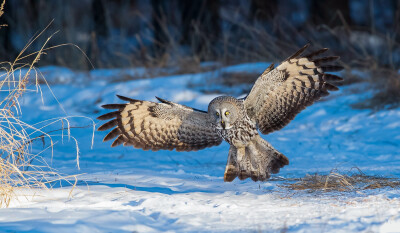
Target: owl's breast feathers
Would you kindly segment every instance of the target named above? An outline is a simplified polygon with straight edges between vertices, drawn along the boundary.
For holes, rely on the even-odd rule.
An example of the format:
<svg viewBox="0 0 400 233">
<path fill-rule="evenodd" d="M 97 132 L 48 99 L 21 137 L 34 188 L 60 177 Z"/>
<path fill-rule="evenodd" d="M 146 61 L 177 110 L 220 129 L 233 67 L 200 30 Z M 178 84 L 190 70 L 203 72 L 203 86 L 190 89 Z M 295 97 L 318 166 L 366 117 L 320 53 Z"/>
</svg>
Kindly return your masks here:
<svg viewBox="0 0 400 233">
<path fill-rule="evenodd" d="M 254 136 L 258 135 L 256 124 L 246 115 L 244 117 L 240 118 L 234 123 L 232 128 L 228 129 L 217 129 L 218 134 L 227 142 L 231 145 L 233 145 L 236 147 L 241 148 L 239 147 L 244 147 L 252 140 Z"/>
</svg>

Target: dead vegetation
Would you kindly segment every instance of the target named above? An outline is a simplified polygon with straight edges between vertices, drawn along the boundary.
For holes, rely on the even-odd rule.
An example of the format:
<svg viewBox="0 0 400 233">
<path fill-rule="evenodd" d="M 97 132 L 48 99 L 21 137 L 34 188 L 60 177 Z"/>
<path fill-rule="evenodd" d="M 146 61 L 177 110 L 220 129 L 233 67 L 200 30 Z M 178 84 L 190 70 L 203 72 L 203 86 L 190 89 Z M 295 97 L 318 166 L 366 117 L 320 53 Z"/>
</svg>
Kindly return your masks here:
<svg viewBox="0 0 400 233">
<path fill-rule="evenodd" d="M 1 98 L 0 103 L 0 207 L 7 207 L 18 188 L 51 188 L 54 182 L 61 181 L 66 182 L 74 187 L 77 180 L 75 175 L 65 176 L 49 166 L 48 162 L 50 158 L 45 158 L 45 154 L 52 156 L 53 147 L 58 142 L 54 141 L 54 137 L 75 141 L 77 157 L 77 165 L 79 168 L 79 150 L 76 139 L 70 134 L 70 128 L 69 117 L 64 117 L 48 120 L 34 124 L 29 124 L 21 120 L 22 112 L 19 100 L 24 93 L 29 92 L 35 92 L 41 95 L 41 88 L 39 85 L 39 78 L 43 79 L 35 66 L 40 59 L 49 49 L 48 43 L 52 37 L 47 38 L 46 42 L 42 46 L 40 50 L 32 53 L 27 53 L 27 50 L 32 43 L 43 34 L 47 27 L 45 29 L 32 38 L 24 48 L 12 62 L 0 62 L 0 94 Z M 35 147 L 35 142 L 43 142 L 43 148 L 37 153 L 32 152 Z M 61 130 L 48 130 L 53 128 L 59 124 Z M 0 9 L 0 13 L 3 13 L 4 0 Z"/>
<path fill-rule="evenodd" d="M 352 171 L 344 173 L 339 171 L 336 169 L 332 170 L 328 175 L 322 175 L 317 173 L 309 175 L 307 175 L 303 178 L 297 179 L 293 179 L 288 182 L 285 181 L 281 186 L 292 190 L 304 190 L 310 192 L 319 192 L 317 191 L 329 192 L 338 191 L 336 192 L 355 191 L 359 191 L 375 189 L 390 188 L 400 188 L 400 178 L 395 178 L 379 176 L 372 176 L 364 174 L 359 168 L 355 168 L 356 172 L 352 172 Z"/>
</svg>

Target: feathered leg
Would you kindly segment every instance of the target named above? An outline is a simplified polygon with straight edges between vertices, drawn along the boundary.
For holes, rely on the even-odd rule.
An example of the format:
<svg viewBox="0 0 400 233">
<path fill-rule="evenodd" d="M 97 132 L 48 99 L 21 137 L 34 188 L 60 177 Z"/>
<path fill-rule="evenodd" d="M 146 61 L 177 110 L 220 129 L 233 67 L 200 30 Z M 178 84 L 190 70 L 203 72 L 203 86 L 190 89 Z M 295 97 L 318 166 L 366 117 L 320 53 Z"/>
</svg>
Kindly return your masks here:
<svg viewBox="0 0 400 233">
<path fill-rule="evenodd" d="M 274 148 L 266 141 L 258 135 L 245 147 L 237 148 L 231 144 L 228 159 L 224 176 L 224 181 L 229 182 L 233 181 L 237 176 L 241 180 L 251 177 L 252 181 L 264 181 L 270 178 L 270 173 L 277 174 L 281 168 L 289 164 L 288 158 Z"/>
<path fill-rule="evenodd" d="M 237 148 L 232 145 L 231 145 L 229 150 L 227 163 L 224 175 L 224 181 L 226 182 L 230 182 L 234 180 L 238 175 L 238 171 L 237 158 Z"/>
</svg>

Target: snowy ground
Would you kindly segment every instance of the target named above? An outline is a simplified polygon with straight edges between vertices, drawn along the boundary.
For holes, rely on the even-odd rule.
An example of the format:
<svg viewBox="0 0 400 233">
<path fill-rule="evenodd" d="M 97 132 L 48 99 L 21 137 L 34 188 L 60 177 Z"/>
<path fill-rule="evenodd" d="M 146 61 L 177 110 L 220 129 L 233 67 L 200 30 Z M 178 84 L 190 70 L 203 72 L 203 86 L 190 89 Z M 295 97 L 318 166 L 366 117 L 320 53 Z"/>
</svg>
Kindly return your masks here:
<svg viewBox="0 0 400 233">
<path fill-rule="evenodd" d="M 69 195 L 72 187 L 65 183 L 50 190 L 32 190 L 20 189 L 8 208 L 0 210 L 0 232 L 146 232 L 169 231 L 201 232 L 205 231 L 222 232 L 286 232 L 400 232 L 400 190 L 387 188 L 360 192 L 319 192 L 295 191 L 279 186 L 285 182 L 278 178 L 299 178 L 315 172 L 327 173 L 335 167 L 345 171 L 356 166 L 369 175 L 400 176 L 400 109 L 372 112 L 368 110 L 353 110 L 350 105 L 372 94 L 366 91 L 366 84 L 355 84 L 344 88 L 305 110 L 283 130 L 263 137 L 291 160 L 271 182 L 257 183 L 250 180 L 223 183 L 223 176 L 228 150 L 228 144 L 196 152 L 158 151 L 154 152 L 122 147 L 110 148 L 110 143 L 101 142 L 107 132 L 95 132 L 93 149 L 91 149 L 92 132 L 90 127 L 82 129 L 71 129 L 79 143 L 80 151 L 80 170 L 76 167 L 75 141 L 55 136 L 58 143 L 55 147 L 53 159 L 49 163 L 65 174 L 80 174 L 78 186 Z M 51 85 L 55 95 L 69 116 L 85 116 L 93 118 L 105 112 L 100 108 L 101 104 L 119 102 L 114 94 L 154 101 L 156 96 L 205 110 L 208 102 L 216 96 L 222 94 L 241 95 L 240 88 L 249 88 L 245 86 L 228 87 L 218 82 L 218 77 L 225 72 L 262 72 L 269 64 L 257 63 L 223 68 L 210 72 L 119 82 L 111 81 L 122 76 L 143 75 L 143 69 L 119 70 L 99 70 L 89 73 L 76 73 L 63 68 L 49 67 L 41 69 Z M 23 120 L 32 123 L 55 117 L 66 116 L 47 88 L 42 85 L 43 101 L 39 94 L 29 93 L 22 99 Z M 83 118 L 71 118 L 71 126 L 81 126 L 90 125 L 90 121 Z M 35 149 L 38 153 L 42 148 L 38 145 Z"/>
</svg>

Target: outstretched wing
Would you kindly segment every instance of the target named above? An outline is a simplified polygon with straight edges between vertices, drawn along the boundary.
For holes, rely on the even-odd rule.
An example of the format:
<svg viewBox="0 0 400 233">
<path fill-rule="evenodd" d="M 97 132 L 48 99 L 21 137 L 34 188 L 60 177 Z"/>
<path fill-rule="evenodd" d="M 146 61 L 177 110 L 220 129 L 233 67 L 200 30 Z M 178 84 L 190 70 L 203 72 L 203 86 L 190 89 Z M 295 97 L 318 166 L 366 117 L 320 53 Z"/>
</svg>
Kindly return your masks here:
<svg viewBox="0 0 400 233">
<path fill-rule="evenodd" d="M 284 127 L 302 110 L 313 103 L 321 97 L 329 94 L 329 91 L 333 91 L 339 89 L 333 83 L 338 81 L 342 81 L 342 78 L 324 72 L 337 71 L 342 70 L 342 66 L 328 65 L 323 64 L 340 59 L 336 56 L 332 56 L 319 58 L 313 58 L 316 56 L 323 53 L 329 49 L 325 48 L 303 56 L 302 54 L 309 45 L 306 45 L 275 68 L 269 67 L 256 81 L 248 96 L 246 98 L 244 103 L 247 111 L 250 118 L 257 122 L 259 128 L 262 133 L 266 134 Z"/>
<path fill-rule="evenodd" d="M 113 104 L 103 105 L 102 107 L 108 109 L 116 109 L 116 111 L 108 113 L 98 117 L 99 120 L 112 120 L 104 124 L 97 129 L 101 131 L 115 128 L 105 136 L 104 141 L 107 141 L 116 138 L 112 144 L 112 148 L 121 144 L 125 146 L 131 145 L 135 147 L 154 151 L 162 149 L 170 150 L 175 149 L 178 151 L 188 151 L 197 150 L 221 144 L 222 139 L 212 127 L 207 122 L 207 113 L 158 98 L 162 103 L 149 102 L 131 99 L 126 97 L 118 96 L 121 100 L 130 101 L 126 104 Z"/>
</svg>

